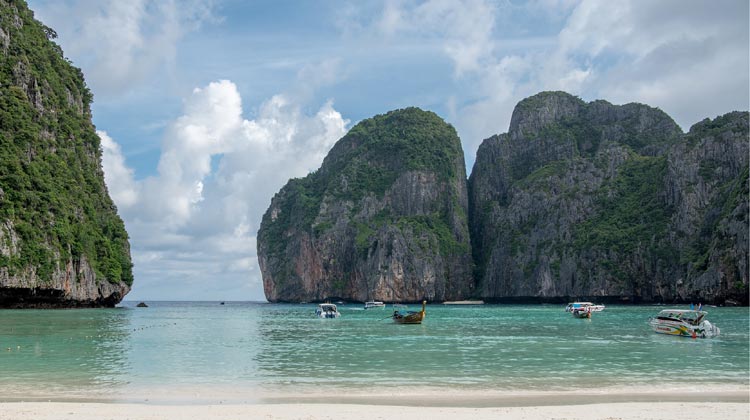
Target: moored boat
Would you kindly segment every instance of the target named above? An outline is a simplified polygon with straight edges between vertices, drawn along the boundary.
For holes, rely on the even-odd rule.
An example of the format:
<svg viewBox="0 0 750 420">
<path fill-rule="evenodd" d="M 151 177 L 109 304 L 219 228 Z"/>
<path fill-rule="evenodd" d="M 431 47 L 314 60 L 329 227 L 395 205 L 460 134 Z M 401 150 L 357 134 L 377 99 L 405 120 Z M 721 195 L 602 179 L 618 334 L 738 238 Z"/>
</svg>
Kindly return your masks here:
<svg viewBox="0 0 750 420">
<path fill-rule="evenodd" d="M 395 323 L 404 324 L 421 324 L 424 318 L 425 314 L 426 305 L 426 301 L 422 301 L 422 310 L 417 312 L 413 311 L 394 311 L 392 318 Z"/>
<path fill-rule="evenodd" d="M 594 304 L 591 302 L 572 302 L 567 305 L 565 309 L 566 312 L 574 312 L 574 310 L 582 308 L 589 307 L 591 312 L 600 312 L 605 309 L 605 305 L 598 304 Z"/>
<path fill-rule="evenodd" d="M 590 319 L 592 311 L 591 306 L 585 306 L 583 307 L 575 308 L 571 311 L 574 318 L 586 318 Z"/>
<path fill-rule="evenodd" d="M 708 312 L 695 310 L 673 309 L 664 309 L 655 317 L 650 319 L 649 323 L 655 333 L 696 338 L 710 338 L 719 336 L 721 330 L 704 318 Z"/>
<path fill-rule="evenodd" d="M 384 309 L 385 307 L 385 303 L 380 301 L 366 301 L 365 304 L 364 309 L 368 309 L 379 308 Z"/>
<path fill-rule="evenodd" d="M 482 300 L 461 300 L 459 301 L 446 301 L 442 303 L 445 305 L 483 305 L 485 302 Z"/>
<path fill-rule="evenodd" d="M 325 303 L 319 305 L 315 312 L 317 317 L 324 318 L 336 318 L 340 317 L 340 313 L 339 313 L 335 304 Z"/>
</svg>

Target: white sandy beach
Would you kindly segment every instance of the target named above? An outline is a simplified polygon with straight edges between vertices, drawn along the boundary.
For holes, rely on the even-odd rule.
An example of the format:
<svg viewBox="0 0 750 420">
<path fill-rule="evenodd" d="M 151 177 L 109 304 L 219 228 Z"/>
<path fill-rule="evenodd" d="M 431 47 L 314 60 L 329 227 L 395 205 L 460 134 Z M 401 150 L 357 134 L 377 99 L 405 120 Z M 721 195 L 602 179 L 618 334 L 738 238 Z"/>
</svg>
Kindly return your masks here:
<svg viewBox="0 0 750 420">
<path fill-rule="evenodd" d="M 376 419 L 481 420 L 485 419 L 552 420 L 706 420 L 710 419 L 731 420 L 747 420 L 750 416 L 750 389 L 743 386 L 714 386 L 700 391 L 683 388 L 657 391 L 642 389 L 595 391 L 536 392 L 530 391 L 506 392 L 487 391 L 474 394 L 459 391 L 450 395 L 444 392 L 396 393 L 363 392 L 346 395 L 276 394 L 245 401 L 231 398 L 215 400 L 183 395 L 177 398 L 163 395 L 161 400 L 155 393 L 149 399 L 113 400 L 69 400 L 47 401 L 39 399 L 24 400 L 20 398 L 0 403 L 0 420 L 127 420 L 198 419 L 215 420 L 242 419 L 355 419 L 359 420 Z"/>
<path fill-rule="evenodd" d="M 234 419 L 355 419 L 359 420 L 374 419 L 418 419 L 441 420 L 469 419 L 473 420 L 494 419 L 534 420 L 538 419 L 571 420 L 622 420 L 626 419 L 651 420 L 705 420 L 710 419 L 733 420 L 747 420 L 750 415 L 750 406 L 746 403 L 727 403 L 715 402 L 693 403 L 607 403 L 580 405 L 469 408 L 465 407 L 427 407 L 380 405 L 340 404 L 255 404 L 223 405 L 153 405 L 129 403 L 16 402 L 12 403 L 0 403 L 0 420 L 56 420 L 65 419 L 88 420 L 136 420 L 191 419 L 223 420 Z"/>
</svg>

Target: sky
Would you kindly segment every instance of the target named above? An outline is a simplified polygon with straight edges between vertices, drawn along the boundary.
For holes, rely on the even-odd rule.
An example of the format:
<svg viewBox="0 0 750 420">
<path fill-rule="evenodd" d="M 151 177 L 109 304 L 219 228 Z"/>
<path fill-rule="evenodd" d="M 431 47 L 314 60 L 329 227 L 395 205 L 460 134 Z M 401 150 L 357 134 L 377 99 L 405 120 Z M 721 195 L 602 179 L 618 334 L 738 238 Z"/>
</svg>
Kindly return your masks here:
<svg viewBox="0 0 750 420">
<path fill-rule="evenodd" d="M 544 90 L 563 90 L 589 101 L 601 98 L 618 105 L 638 101 L 664 110 L 686 131 L 697 121 L 750 107 L 749 13 L 747 0 L 700 1 L 456 0 L 395 1 L 186 0 L 28 0 L 36 18 L 56 30 L 65 55 L 82 70 L 94 97 L 91 114 L 102 142 L 105 182 L 129 233 L 136 281 L 126 300 L 265 300 L 256 255 L 256 236 L 260 221 L 274 194 L 289 180 L 317 169 L 332 145 L 360 120 L 410 105 L 433 111 L 455 127 L 461 139 L 469 172 L 482 139 L 507 131 L 515 103 Z"/>
</svg>

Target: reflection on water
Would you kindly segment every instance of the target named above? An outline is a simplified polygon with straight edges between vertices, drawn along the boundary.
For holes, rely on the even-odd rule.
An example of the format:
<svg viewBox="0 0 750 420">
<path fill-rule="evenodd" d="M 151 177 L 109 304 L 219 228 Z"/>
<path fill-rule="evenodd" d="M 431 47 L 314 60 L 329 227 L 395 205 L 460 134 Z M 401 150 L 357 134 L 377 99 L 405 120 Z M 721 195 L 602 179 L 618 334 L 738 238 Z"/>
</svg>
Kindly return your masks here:
<svg viewBox="0 0 750 420">
<path fill-rule="evenodd" d="M 314 316 L 315 305 L 281 305 L 246 303 L 186 302 L 181 303 L 155 302 L 148 308 L 0 311 L 0 383 L 7 397 L 112 397 L 180 394 L 195 397 L 214 390 L 219 395 L 231 390 L 244 398 L 259 391 L 307 391 L 384 389 L 409 383 L 449 390 L 567 390 L 582 387 L 653 386 L 684 383 L 748 385 L 750 319 L 746 308 L 710 308 L 708 318 L 722 329 L 722 336 L 714 340 L 694 340 L 653 334 L 646 321 L 660 309 L 655 307 L 613 306 L 589 320 L 575 319 L 555 305 L 452 307 L 429 304 L 423 325 L 395 325 L 387 318 L 391 309 L 362 311 L 360 306 L 340 305 L 341 319 L 319 319 Z"/>
</svg>

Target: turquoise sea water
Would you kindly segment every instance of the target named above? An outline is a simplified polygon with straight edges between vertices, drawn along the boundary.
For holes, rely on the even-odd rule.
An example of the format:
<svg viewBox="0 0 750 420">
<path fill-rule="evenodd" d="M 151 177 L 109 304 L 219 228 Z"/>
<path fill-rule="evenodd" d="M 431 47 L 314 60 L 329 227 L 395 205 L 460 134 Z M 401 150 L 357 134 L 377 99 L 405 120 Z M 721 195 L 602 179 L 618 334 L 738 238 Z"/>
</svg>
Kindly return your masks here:
<svg viewBox="0 0 750 420">
<path fill-rule="evenodd" d="M 576 319 L 564 311 L 564 305 L 499 305 L 465 306 L 429 305 L 423 325 L 396 325 L 386 318 L 393 309 L 363 311 L 360 305 L 340 305 L 341 319 L 315 319 L 315 306 L 228 302 L 152 302 L 149 308 L 135 308 L 132 301 L 120 308 L 68 310 L 0 310 L 0 384 L 5 398 L 109 398 L 144 397 L 170 394 L 192 396 L 214 393 L 258 394 L 389 390 L 398 385 L 415 384 L 433 389 L 474 391 L 487 390 L 555 391 L 582 388 L 676 388 L 707 385 L 748 386 L 750 355 L 750 319 L 748 308 L 708 308 L 708 319 L 721 328 L 721 337 L 708 340 L 655 335 L 646 322 L 663 307 L 653 306 L 609 306 L 590 320 Z"/>
</svg>

